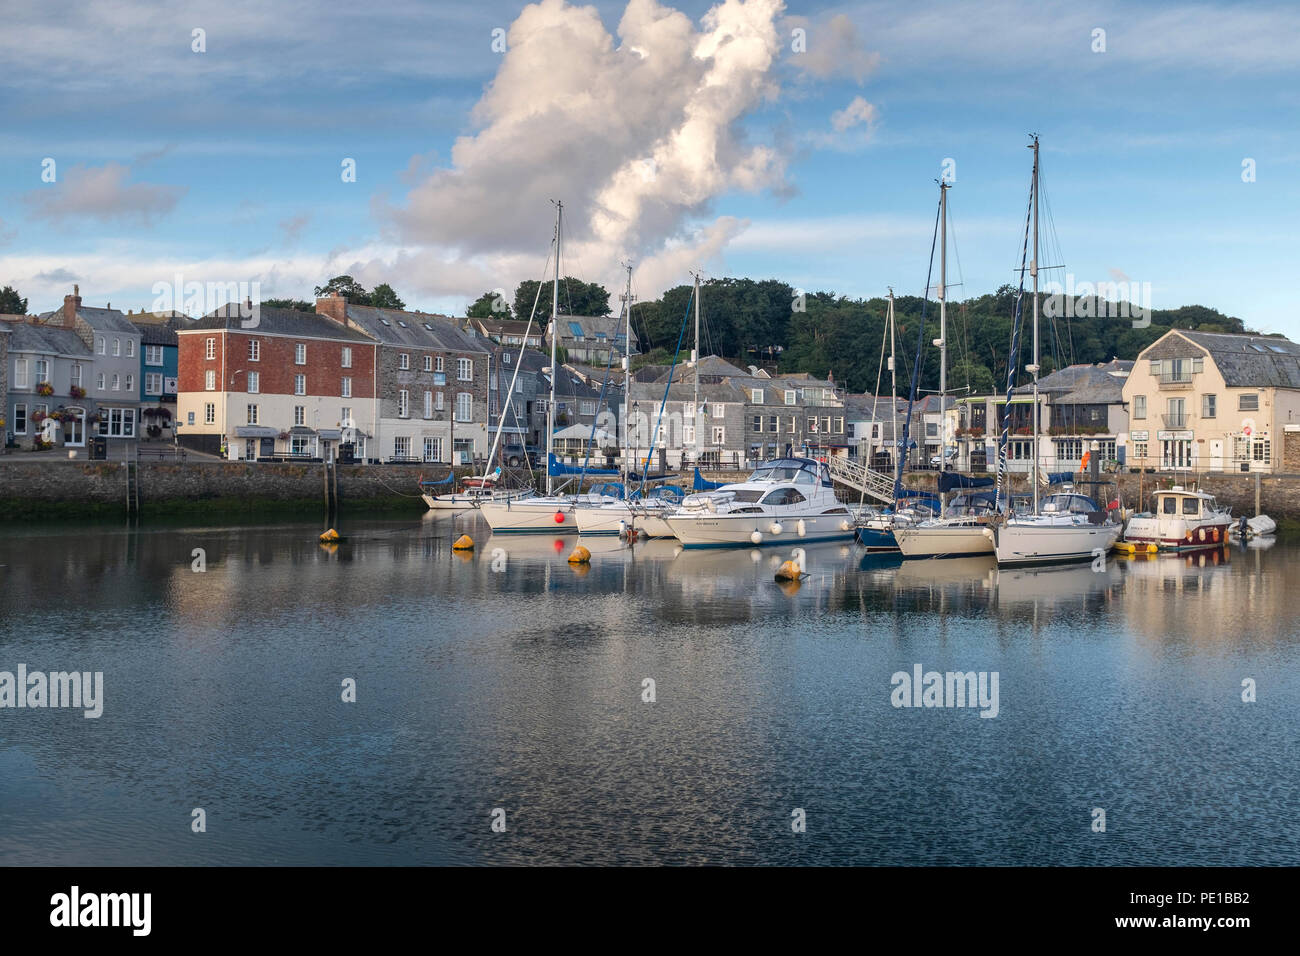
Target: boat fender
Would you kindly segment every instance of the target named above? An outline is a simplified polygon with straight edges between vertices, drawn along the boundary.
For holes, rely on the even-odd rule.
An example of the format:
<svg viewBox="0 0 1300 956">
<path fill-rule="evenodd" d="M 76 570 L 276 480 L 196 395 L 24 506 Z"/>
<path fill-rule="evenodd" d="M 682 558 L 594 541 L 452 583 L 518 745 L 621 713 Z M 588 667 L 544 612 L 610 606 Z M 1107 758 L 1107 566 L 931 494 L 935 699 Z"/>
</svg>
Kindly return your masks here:
<svg viewBox="0 0 1300 956">
<path fill-rule="evenodd" d="M 1198 536 L 1198 540 L 1203 544 L 1206 540 L 1206 533 L 1203 527 L 1198 530 L 1197 534 Z"/>
<path fill-rule="evenodd" d="M 1220 532 L 1217 526 L 1212 529 L 1211 536 L 1213 542 L 1218 543 L 1220 540 Z"/>
<path fill-rule="evenodd" d="M 773 522 L 769 530 L 775 536 L 779 536 L 783 531 L 782 525 L 778 522 Z"/>
<path fill-rule="evenodd" d="M 590 564 L 591 552 L 584 546 L 578 544 L 566 560 L 571 564 Z"/>
<path fill-rule="evenodd" d="M 762 542 L 763 538 L 762 532 L 756 529 L 750 534 L 750 539 L 753 544 L 757 545 Z"/>
<path fill-rule="evenodd" d="M 806 535 L 806 524 L 804 519 L 799 519 L 796 526 L 797 535 L 802 538 Z"/>
<path fill-rule="evenodd" d="M 458 551 L 464 551 L 473 550 L 475 546 L 474 542 L 468 534 L 463 534 L 453 543 L 452 549 Z"/>
</svg>

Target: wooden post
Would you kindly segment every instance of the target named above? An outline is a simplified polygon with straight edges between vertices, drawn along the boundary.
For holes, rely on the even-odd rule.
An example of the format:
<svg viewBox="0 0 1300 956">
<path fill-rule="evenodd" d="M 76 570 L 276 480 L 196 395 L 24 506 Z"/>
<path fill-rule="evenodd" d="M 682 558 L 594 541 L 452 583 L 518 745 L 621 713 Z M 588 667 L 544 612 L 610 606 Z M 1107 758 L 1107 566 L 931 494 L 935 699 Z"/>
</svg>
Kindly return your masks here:
<svg viewBox="0 0 1300 956">
<path fill-rule="evenodd" d="M 1255 516 L 1261 515 L 1261 476 L 1259 472 L 1255 472 L 1254 477 L 1254 494 Z"/>
</svg>

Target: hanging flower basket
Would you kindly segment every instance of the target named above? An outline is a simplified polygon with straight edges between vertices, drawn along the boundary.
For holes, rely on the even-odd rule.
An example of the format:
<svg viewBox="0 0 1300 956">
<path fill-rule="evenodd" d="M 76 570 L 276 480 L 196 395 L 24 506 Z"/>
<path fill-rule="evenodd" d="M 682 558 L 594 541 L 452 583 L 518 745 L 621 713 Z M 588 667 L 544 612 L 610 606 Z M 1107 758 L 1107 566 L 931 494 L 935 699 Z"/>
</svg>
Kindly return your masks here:
<svg viewBox="0 0 1300 956">
<path fill-rule="evenodd" d="M 87 393 L 85 389 L 76 385 L 72 385 L 69 390 L 69 396 L 74 399 L 84 399 Z"/>
<path fill-rule="evenodd" d="M 54 392 L 52 384 L 48 382 L 42 382 L 37 385 L 36 391 L 38 395 L 46 397 L 52 396 Z"/>
<path fill-rule="evenodd" d="M 48 416 L 45 412 L 37 411 L 31 414 L 31 419 L 32 423 L 38 426 L 43 423 Z"/>
</svg>

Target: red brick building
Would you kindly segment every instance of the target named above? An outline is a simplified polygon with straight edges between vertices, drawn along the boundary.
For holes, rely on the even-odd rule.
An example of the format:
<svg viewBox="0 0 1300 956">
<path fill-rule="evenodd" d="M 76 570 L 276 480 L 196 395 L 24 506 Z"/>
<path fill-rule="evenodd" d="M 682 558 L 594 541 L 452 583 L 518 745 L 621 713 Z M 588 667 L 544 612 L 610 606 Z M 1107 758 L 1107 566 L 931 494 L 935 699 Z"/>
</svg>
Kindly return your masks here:
<svg viewBox="0 0 1300 956">
<path fill-rule="evenodd" d="M 351 443 L 358 459 L 365 460 L 375 429 L 373 421 L 376 345 L 370 339 L 322 316 L 261 306 L 254 318 L 244 318 L 236 306 L 227 306 L 178 332 L 178 442 L 188 447 L 213 454 L 225 450 L 230 459 L 282 458 L 333 458 L 340 443 Z"/>
</svg>

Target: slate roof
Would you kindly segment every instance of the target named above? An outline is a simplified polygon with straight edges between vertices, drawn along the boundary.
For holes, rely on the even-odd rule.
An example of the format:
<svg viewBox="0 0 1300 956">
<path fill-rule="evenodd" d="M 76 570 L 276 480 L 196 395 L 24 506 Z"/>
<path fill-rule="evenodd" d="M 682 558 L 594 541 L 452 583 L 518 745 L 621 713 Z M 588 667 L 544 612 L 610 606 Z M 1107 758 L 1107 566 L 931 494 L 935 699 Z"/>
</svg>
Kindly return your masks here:
<svg viewBox="0 0 1300 956">
<path fill-rule="evenodd" d="M 77 316 L 85 321 L 94 330 L 100 332 L 109 332 L 123 334 L 137 334 L 138 330 L 120 310 L 82 306 L 77 309 Z"/>
<path fill-rule="evenodd" d="M 368 336 L 384 345 L 401 346 L 444 351 L 488 354 L 492 349 L 476 336 L 462 329 L 457 320 L 447 316 L 358 305 L 347 303 L 346 312 L 348 320 L 361 328 Z"/>
<path fill-rule="evenodd" d="M 1227 387 L 1270 387 L 1300 389 L 1300 345 L 1281 337 L 1245 335 L 1177 330 L 1177 334 L 1206 350 L 1210 355 L 1223 376 Z"/>
<path fill-rule="evenodd" d="M 371 339 L 324 316 L 289 309 L 261 306 L 257 315 L 259 322 L 255 328 L 243 328 L 239 304 L 230 304 L 219 308 L 192 323 L 180 332 L 215 330 L 224 330 L 262 334 L 293 336 L 304 338 L 330 339 L 371 344 Z"/>
<path fill-rule="evenodd" d="M 749 395 L 731 383 L 700 382 L 699 397 L 703 402 L 746 403 Z M 643 383 L 634 381 L 628 395 L 628 401 L 646 401 L 659 402 L 663 400 L 666 382 Z M 695 399 L 695 386 L 693 382 L 673 382 L 668 388 L 668 400 L 675 402 L 689 402 Z"/>
<path fill-rule="evenodd" d="M 1102 365 L 1082 364 L 1071 365 L 1045 376 L 1039 380 L 1039 392 L 1048 395 L 1052 404 L 1116 404 L 1122 402 L 1122 393 L 1126 375 L 1111 374 L 1115 371 L 1128 371 L 1121 366 L 1126 364 L 1130 370 L 1134 363 L 1114 361 Z M 1016 387 L 1015 394 L 1032 394 L 1032 384 Z"/>
<path fill-rule="evenodd" d="M 8 325 L 11 335 L 9 342 L 9 352 L 29 352 L 64 355 L 89 356 L 91 351 L 75 331 L 55 326 L 37 325 L 25 323 L 13 323 Z"/>
<path fill-rule="evenodd" d="M 141 334 L 141 344 L 146 345 L 177 346 L 178 342 L 176 331 L 176 327 L 173 327 L 173 319 L 166 322 L 141 322 L 137 321 L 132 323 Z M 182 325 L 178 323 L 179 327 L 188 327 L 191 323 L 186 322 Z"/>
</svg>

